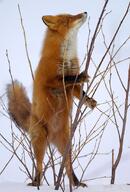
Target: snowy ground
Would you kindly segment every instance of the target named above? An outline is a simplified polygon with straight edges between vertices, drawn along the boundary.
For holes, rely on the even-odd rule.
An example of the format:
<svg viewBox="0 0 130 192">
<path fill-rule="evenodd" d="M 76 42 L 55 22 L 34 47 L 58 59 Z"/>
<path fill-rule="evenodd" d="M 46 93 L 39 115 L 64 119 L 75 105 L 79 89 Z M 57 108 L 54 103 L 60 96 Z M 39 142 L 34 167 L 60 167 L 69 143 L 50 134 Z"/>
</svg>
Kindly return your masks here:
<svg viewBox="0 0 130 192">
<path fill-rule="evenodd" d="M 82 188 L 74 189 L 74 192 L 130 192 L 130 186 L 128 185 L 106 185 L 102 186 L 98 185 L 99 186 L 95 185 L 97 186 L 90 186 L 87 188 Z M 22 192 L 34 192 L 38 191 L 37 188 L 28 186 L 26 184 L 16 183 L 4 182 L 6 183 L 0 183 L 0 191 L 3 192 L 15 192 L 13 191 Z M 45 185 L 40 187 L 40 191 L 47 192 L 57 192 L 54 189 L 54 187 L 46 186 Z M 66 189 L 66 192 L 69 192 L 69 189 Z M 61 190 L 57 191 L 60 192 L 61 192 Z"/>
</svg>

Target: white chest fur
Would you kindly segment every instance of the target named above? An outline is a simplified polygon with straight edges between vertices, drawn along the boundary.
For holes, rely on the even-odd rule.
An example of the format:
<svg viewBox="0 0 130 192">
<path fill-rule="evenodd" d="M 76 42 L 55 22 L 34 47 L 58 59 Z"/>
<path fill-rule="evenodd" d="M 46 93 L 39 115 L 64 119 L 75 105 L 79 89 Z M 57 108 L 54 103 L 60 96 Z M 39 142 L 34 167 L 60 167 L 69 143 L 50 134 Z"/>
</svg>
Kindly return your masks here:
<svg viewBox="0 0 130 192">
<path fill-rule="evenodd" d="M 58 73 L 59 75 L 68 74 L 73 75 L 78 73 L 79 69 L 78 63 L 77 60 L 77 30 L 75 29 L 71 29 L 68 34 L 67 34 L 65 39 L 61 46 L 61 52 L 62 64 L 61 62 L 58 69 Z"/>
<path fill-rule="evenodd" d="M 61 46 L 61 57 L 64 59 L 62 60 L 69 61 L 73 59 L 76 58 L 77 54 L 77 30 L 73 29 L 71 29 L 66 36 L 66 37 L 62 45 Z"/>
</svg>

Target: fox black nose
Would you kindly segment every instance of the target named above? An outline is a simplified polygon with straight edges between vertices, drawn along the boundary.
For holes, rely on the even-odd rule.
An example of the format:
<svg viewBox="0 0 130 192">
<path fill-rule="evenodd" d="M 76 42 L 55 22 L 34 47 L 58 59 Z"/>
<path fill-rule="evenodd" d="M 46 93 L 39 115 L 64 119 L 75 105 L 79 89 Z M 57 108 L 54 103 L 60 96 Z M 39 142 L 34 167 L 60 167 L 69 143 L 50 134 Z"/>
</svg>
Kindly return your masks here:
<svg viewBox="0 0 130 192">
<path fill-rule="evenodd" d="M 87 12 L 85 12 L 83 13 L 87 15 Z"/>
</svg>

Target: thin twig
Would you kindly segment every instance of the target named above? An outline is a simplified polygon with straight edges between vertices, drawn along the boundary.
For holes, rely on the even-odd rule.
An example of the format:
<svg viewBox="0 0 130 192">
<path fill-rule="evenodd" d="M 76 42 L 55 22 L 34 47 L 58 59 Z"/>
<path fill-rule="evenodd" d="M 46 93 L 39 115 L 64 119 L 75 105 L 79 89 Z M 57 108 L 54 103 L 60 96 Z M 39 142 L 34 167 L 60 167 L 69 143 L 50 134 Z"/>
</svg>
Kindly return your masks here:
<svg viewBox="0 0 130 192">
<path fill-rule="evenodd" d="M 31 61 L 29 56 L 28 47 L 27 41 L 26 34 L 24 26 L 21 12 L 19 3 L 18 5 L 18 9 L 20 17 L 22 30 L 23 30 L 24 41 L 26 53 L 27 58 L 29 65 L 30 70 L 31 72 L 32 78 L 34 81 L 34 74 L 33 73 Z"/>
</svg>

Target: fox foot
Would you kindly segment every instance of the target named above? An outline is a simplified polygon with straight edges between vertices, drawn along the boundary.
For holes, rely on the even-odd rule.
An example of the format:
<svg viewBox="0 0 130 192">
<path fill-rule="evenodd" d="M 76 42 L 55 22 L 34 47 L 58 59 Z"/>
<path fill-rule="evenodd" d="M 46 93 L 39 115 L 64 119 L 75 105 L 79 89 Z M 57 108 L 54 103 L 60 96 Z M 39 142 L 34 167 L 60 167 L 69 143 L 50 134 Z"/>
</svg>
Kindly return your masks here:
<svg viewBox="0 0 130 192">
<path fill-rule="evenodd" d="M 30 183 L 29 182 L 28 186 L 33 186 L 37 187 L 38 191 L 41 184 L 40 174 L 36 176 L 34 180 Z"/>
<path fill-rule="evenodd" d="M 81 187 L 79 186 L 83 187 L 87 187 L 87 184 L 80 182 L 74 172 L 73 170 L 72 172 L 72 176 L 73 182 L 73 186 L 77 187 Z"/>
<path fill-rule="evenodd" d="M 84 187 L 82 188 L 87 187 L 87 184 L 80 182 L 79 182 L 74 186 L 79 187 Z"/>
</svg>

